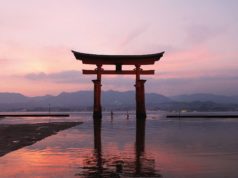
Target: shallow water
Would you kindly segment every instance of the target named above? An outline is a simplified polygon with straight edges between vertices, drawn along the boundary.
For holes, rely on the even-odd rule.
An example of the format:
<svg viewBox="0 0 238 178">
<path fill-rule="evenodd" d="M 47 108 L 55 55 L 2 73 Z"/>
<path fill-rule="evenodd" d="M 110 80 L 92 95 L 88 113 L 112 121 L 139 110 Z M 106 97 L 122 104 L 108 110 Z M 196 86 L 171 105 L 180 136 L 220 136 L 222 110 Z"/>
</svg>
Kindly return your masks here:
<svg viewBox="0 0 238 178">
<path fill-rule="evenodd" d="M 205 119 L 180 120 L 166 119 L 164 112 L 149 112 L 146 120 L 145 129 L 145 139 L 138 139 L 138 135 L 136 136 L 136 123 L 135 115 L 131 114 L 129 120 L 126 119 L 126 113 L 114 113 L 112 121 L 109 113 L 104 113 L 101 127 L 94 127 L 92 118 L 90 113 L 72 113 L 70 118 L 22 118 L 4 119 L 0 121 L 0 124 L 6 123 L 10 124 L 21 123 L 31 123 L 61 121 L 83 121 L 83 124 L 67 130 L 58 133 L 34 144 L 10 153 L 0 158 L 0 178 L 17 177 L 27 178 L 32 177 L 101 177 L 133 177 L 138 176 L 142 177 L 191 178 L 238 178 L 238 120 L 232 119 L 228 119 L 224 120 L 220 119 L 204 120 Z M 94 139 L 94 128 L 97 134 Z M 143 134 L 139 136 L 143 138 Z"/>
</svg>

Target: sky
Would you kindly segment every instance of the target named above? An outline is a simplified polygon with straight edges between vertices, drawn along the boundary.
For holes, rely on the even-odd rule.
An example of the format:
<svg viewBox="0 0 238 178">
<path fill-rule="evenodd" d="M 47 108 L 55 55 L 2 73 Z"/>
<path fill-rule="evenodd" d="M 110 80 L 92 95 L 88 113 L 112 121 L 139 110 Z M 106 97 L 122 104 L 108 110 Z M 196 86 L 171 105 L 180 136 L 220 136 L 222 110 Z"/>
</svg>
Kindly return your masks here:
<svg viewBox="0 0 238 178">
<path fill-rule="evenodd" d="M 76 60 L 71 52 L 73 50 L 86 53 L 123 55 L 128 54 L 149 54 L 165 51 L 164 57 L 153 66 L 145 66 L 144 69 L 155 69 L 156 73 L 152 76 L 142 76 L 146 81 L 146 92 L 159 93 L 168 96 L 197 93 L 209 93 L 225 95 L 238 95 L 238 10 L 238 0 L 122 0 L 43 0 L 39 1 L 25 0 L 10 0 L 6 1 L 0 0 L 0 63 L 1 67 L 0 74 L 0 92 L 18 92 L 30 96 L 36 96 L 48 94 L 57 95 L 62 92 L 68 92 L 84 90 L 93 90 L 93 85 L 91 81 L 95 76 L 82 75 L 82 69 L 94 69 L 94 66 L 82 64 L 81 61 Z M 134 90 L 135 76 L 118 76 L 102 76 L 102 90 L 117 90 L 121 91 Z M 111 69 L 115 66 L 104 66 L 104 69 Z M 134 69 L 127 66 L 123 68 Z"/>
</svg>

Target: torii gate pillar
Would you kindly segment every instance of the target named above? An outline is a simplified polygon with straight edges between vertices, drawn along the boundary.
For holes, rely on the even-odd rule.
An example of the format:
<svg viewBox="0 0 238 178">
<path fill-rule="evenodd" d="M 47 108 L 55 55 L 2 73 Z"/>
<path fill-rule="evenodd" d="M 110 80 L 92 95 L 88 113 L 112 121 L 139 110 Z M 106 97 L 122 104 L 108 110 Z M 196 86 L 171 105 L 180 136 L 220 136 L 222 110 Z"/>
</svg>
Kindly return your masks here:
<svg viewBox="0 0 238 178">
<path fill-rule="evenodd" d="M 136 89 L 136 117 L 139 118 L 145 118 L 146 116 L 145 100 L 145 94 L 144 85 L 146 81 L 147 80 L 137 80 L 135 85 Z"/>
<path fill-rule="evenodd" d="M 94 101 L 93 116 L 95 118 L 100 118 L 102 117 L 101 102 L 101 80 L 92 80 L 94 84 Z"/>
</svg>

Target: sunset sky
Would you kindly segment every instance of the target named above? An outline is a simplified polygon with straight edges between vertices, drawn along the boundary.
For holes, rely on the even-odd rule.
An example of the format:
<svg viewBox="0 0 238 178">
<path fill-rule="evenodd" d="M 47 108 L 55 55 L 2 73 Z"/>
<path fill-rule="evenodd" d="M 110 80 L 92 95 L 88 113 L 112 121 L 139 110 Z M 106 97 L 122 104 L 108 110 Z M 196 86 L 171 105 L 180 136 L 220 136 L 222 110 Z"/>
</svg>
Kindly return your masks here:
<svg viewBox="0 0 238 178">
<path fill-rule="evenodd" d="M 156 69 L 156 76 L 142 76 L 147 79 L 146 92 L 155 92 L 169 96 L 181 94 L 202 93 L 208 93 L 228 95 L 238 95 L 238 0 L 99 0 L 43 0 L 39 1 L 25 0 L 10 0 L 6 1 L 0 0 L 0 63 L 1 67 L 0 74 L 0 92 L 19 92 L 28 96 L 51 94 L 56 95 L 64 91 L 93 90 L 93 85 L 91 81 L 96 76 L 83 76 L 80 71 L 84 68 L 92 70 L 93 66 L 87 66 L 76 60 L 70 50 L 74 50 L 87 53 L 106 54 L 147 54 L 165 51 L 164 57 L 154 66 L 147 66 L 146 69 Z M 103 76 L 103 90 L 117 90 L 121 91 L 134 90 L 134 76 Z"/>
</svg>

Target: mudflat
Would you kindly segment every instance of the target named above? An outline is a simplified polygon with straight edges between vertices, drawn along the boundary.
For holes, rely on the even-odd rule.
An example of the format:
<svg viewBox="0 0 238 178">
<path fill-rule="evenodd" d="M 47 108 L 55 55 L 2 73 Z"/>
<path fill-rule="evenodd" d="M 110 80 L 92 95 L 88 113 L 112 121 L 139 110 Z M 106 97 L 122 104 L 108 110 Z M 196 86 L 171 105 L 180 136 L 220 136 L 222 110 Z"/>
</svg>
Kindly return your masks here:
<svg viewBox="0 0 238 178">
<path fill-rule="evenodd" d="M 14 125 L 6 124 L 0 125 L 0 156 L 2 156 L 10 152 L 21 148 L 27 146 L 34 144 L 34 143 L 47 137 L 53 135 L 62 130 L 64 130 L 78 125 L 82 123 L 83 122 L 50 122 L 52 123 L 47 123 L 27 124 L 20 124 Z"/>
</svg>

